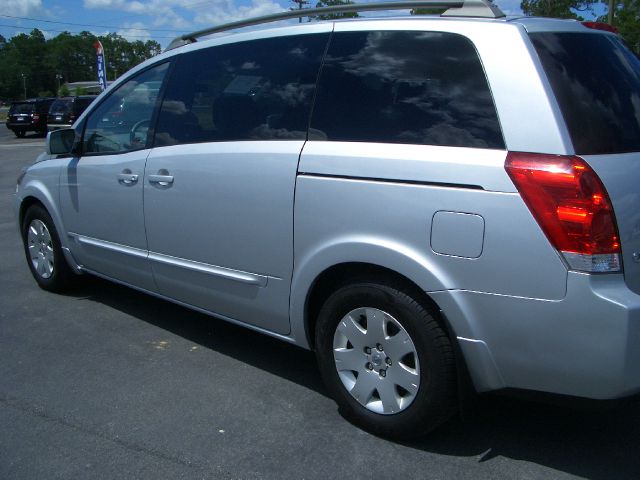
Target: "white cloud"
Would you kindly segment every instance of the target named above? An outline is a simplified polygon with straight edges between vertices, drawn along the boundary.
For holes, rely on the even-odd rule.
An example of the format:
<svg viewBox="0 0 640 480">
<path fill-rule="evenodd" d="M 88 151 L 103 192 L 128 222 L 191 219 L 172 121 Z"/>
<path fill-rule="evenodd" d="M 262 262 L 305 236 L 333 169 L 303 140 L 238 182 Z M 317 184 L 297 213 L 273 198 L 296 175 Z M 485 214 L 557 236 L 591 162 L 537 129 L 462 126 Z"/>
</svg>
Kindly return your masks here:
<svg viewBox="0 0 640 480">
<path fill-rule="evenodd" d="M 27 16 L 35 14 L 39 15 L 43 15 L 44 8 L 42 4 L 42 0 L 0 0 L 0 11 L 17 16 Z"/>
<path fill-rule="evenodd" d="M 167 26 L 172 29 L 181 29 L 188 30 L 192 23 L 186 20 L 181 16 L 175 12 L 175 7 L 190 3 L 183 0 L 150 0 L 146 1 L 110 0 L 84 0 L 84 7 L 88 9 L 96 9 L 107 10 L 111 12 L 125 12 L 137 15 L 143 15 L 150 19 L 148 26 L 158 27 Z"/>
<path fill-rule="evenodd" d="M 218 1 L 214 8 L 207 8 L 207 13 L 201 13 L 195 16 L 194 21 L 200 24 L 215 25 L 238 20 L 266 15 L 280 12 L 286 10 L 279 4 L 271 0 L 252 0 L 251 5 L 236 6 L 232 1 Z"/>
<path fill-rule="evenodd" d="M 127 23 L 116 33 L 129 41 L 135 41 L 139 40 L 144 42 L 151 39 L 152 37 L 151 33 L 145 29 L 145 25 L 141 22 L 135 22 L 131 24 Z"/>
<path fill-rule="evenodd" d="M 99 9 L 149 15 L 154 27 L 168 26 L 173 29 L 188 31 L 193 28 L 193 24 L 201 24 L 213 25 L 221 23 L 279 12 L 286 8 L 272 0 L 251 0 L 251 4 L 238 6 L 234 0 L 210 0 L 206 1 L 180 0 L 137 0 L 133 1 L 121 0 L 84 0 L 84 7 L 90 9 Z"/>
</svg>

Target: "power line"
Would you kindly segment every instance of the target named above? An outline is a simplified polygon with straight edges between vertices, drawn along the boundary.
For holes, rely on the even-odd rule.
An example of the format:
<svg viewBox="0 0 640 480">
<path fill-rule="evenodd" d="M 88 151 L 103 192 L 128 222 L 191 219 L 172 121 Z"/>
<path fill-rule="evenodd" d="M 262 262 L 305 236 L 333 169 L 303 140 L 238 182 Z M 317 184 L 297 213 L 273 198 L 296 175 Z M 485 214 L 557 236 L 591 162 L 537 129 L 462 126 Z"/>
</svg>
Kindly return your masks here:
<svg viewBox="0 0 640 480">
<path fill-rule="evenodd" d="M 0 24 L 0 27 L 13 28 L 25 30 L 31 30 L 36 29 L 41 30 L 36 27 L 22 27 L 17 25 L 9 24 L 11 25 L 4 24 Z M 68 30 L 56 30 L 46 29 L 46 32 L 64 33 L 77 34 L 82 33 L 82 31 L 73 32 Z M 153 35 L 152 39 L 171 39 L 176 38 L 173 36 L 157 36 Z M 140 38 L 150 38 L 150 36 L 144 35 L 131 35 L 127 34 L 127 37 Z M 126 28 L 118 28 L 121 30 L 129 30 Z"/>
<path fill-rule="evenodd" d="M 126 27 L 112 26 L 89 24 L 83 24 L 39 19 L 27 17 L 23 17 L 0 14 L 0 18 L 1 17 L 24 20 L 47 23 L 59 24 L 76 26 L 85 27 L 106 28 L 111 29 L 119 29 L 126 28 L 130 30 L 152 31 L 165 32 L 171 32 L 182 33 L 184 30 L 166 29 L 154 29 L 142 28 Z"/>
<path fill-rule="evenodd" d="M 193 7 L 211 4 L 211 0 L 207 0 L 203 1 L 199 1 L 182 5 L 177 5 L 174 7 L 183 9 L 188 10 Z M 129 12 L 126 16 L 119 15 L 115 17 L 108 17 L 103 20 L 113 21 L 117 20 L 130 18 L 132 16 L 139 16 L 148 15 L 148 12 L 142 13 L 133 12 Z"/>
</svg>

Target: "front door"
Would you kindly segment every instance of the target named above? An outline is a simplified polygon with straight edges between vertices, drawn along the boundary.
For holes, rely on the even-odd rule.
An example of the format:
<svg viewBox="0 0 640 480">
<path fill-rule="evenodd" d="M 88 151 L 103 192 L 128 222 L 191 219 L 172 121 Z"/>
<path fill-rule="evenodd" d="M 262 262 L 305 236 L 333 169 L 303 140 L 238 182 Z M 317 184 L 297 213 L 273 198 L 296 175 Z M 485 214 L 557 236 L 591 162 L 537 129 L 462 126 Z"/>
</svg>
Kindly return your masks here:
<svg viewBox="0 0 640 480">
<path fill-rule="evenodd" d="M 169 63 L 164 63 L 135 76 L 117 88 L 87 116 L 80 157 L 71 158 L 62 174 L 60 191 L 62 212 L 66 230 L 71 238 L 70 247 L 75 258 L 85 269 L 147 290 L 156 290 L 147 258 L 147 249 L 143 210 L 143 189 L 145 164 L 150 151 L 147 144 L 147 132 L 158 97 L 160 87 Z"/>
</svg>

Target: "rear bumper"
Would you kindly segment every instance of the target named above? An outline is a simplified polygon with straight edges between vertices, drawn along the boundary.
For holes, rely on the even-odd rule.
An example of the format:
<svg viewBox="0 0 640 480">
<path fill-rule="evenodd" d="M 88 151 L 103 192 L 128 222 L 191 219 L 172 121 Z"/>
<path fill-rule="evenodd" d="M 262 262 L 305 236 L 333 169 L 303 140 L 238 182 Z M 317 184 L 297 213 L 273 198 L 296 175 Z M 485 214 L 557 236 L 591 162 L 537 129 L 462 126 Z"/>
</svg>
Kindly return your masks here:
<svg viewBox="0 0 640 480">
<path fill-rule="evenodd" d="M 596 399 L 615 399 L 640 393 L 640 296 L 628 289 L 622 275 L 591 275 L 569 272 L 567 279 L 567 296 L 561 300 L 554 301 L 463 291 L 434 292 L 430 294 L 442 309 L 454 329 L 475 386 L 480 392 L 508 388 L 531 390 Z"/>
<path fill-rule="evenodd" d="M 17 130 L 32 131 L 41 129 L 42 128 L 32 123 L 27 122 L 21 123 L 23 122 L 7 122 L 6 124 L 7 128 L 13 130 Z"/>
</svg>

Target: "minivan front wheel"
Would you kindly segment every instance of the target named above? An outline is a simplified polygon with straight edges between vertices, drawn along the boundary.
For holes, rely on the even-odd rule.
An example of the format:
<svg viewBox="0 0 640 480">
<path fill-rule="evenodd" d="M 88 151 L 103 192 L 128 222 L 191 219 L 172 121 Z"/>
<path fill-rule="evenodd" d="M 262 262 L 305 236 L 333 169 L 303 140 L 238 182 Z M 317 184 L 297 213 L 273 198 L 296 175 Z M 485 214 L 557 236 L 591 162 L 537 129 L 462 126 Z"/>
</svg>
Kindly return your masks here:
<svg viewBox="0 0 640 480">
<path fill-rule="evenodd" d="M 30 270 L 34 278 L 40 287 L 46 290 L 57 292 L 65 290 L 70 284 L 74 275 L 67 263 L 62 251 L 59 237 L 52 220 L 47 211 L 39 205 L 33 205 L 26 212 L 22 226 L 22 234 L 25 253 Z"/>
<path fill-rule="evenodd" d="M 322 377 L 330 392 L 345 414 L 352 422 L 373 433 L 393 438 L 410 438 L 429 432 L 447 420 L 455 410 L 455 364 L 452 347 L 448 335 L 425 306 L 405 290 L 383 280 L 354 283 L 340 288 L 328 298 L 321 309 L 316 326 L 316 352 Z"/>
</svg>

